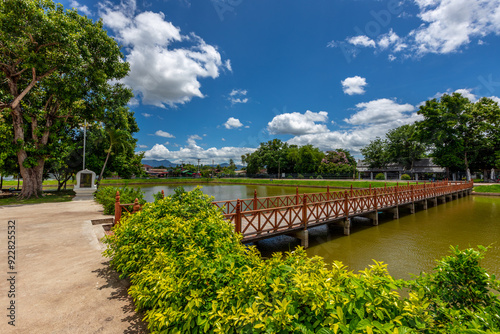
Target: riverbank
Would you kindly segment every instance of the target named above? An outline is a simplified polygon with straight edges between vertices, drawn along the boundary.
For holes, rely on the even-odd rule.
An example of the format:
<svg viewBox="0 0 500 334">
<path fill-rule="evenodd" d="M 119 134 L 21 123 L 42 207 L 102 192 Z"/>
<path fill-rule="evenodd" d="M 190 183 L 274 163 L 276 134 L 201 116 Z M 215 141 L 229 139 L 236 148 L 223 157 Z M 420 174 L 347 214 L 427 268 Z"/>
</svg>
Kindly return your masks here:
<svg viewBox="0 0 500 334">
<path fill-rule="evenodd" d="M 354 180 L 309 179 L 267 179 L 245 178 L 200 178 L 196 179 L 188 178 L 152 178 L 150 179 L 106 179 L 101 182 L 102 186 L 111 185 L 124 185 L 128 186 L 139 185 L 185 184 L 235 184 L 264 185 L 293 186 L 316 186 L 325 188 L 328 186 L 338 188 L 350 188 L 351 184 L 356 188 L 367 188 L 371 185 L 373 187 L 395 186 L 397 184 L 406 184 L 407 181 Z M 57 187 L 57 181 L 53 180 L 48 180 L 43 182 L 43 187 Z M 17 181 L 4 181 L 4 187 L 17 187 Z M 72 181 L 66 185 L 70 188 L 74 186 L 76 182 Z M 415 184 L 415 181 L 411 181 L 410 184 Z M 20 184 L 22 187 L 22 180 Z"/>
</svg>

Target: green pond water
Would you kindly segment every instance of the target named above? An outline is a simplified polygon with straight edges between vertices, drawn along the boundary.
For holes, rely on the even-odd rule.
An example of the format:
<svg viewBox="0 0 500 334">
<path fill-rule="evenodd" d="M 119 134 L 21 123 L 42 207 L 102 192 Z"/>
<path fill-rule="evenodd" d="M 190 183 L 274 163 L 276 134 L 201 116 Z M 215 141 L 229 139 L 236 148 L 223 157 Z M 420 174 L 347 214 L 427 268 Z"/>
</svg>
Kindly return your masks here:
<svg viewBox="0 0 500 334">
<path fill-rule="evenodd" d="M 377 260 L 388 264 L 388 270 L 393 277 L 407 279 L 423 271 L 430 272 L 435 266 L 435 260 L 448 255 L 450 245 L 458 245 L 461 249 L 480 245 L 491 246 L 482 264 L 490 273 L 500 277 L 500 197 L 474 196 L 467 196 L 424 210 L 418 206 L 415 214 L 410 214 L 408 209 L 400 209 L 400 218 L 396 220 L 392 219 L 392 214 L 386 213 L 379 214 L 379 226 L 372 226 L 369 220 L 356 217 L 351 224 L 351 236 L 343 236 L 343 228 L 334 225 L 309 228 L 309 247 L 306 252 L 311 256 L 320 255 L 329 263 L 337 260 L 342 262 L 354 271 L 362 270 Z M 295 194 L 295 187 L 252 186 L 248 185 L 204 185 L 203 191 L 219 200 L 252 198 L 255 188 L 259 197 Z M 256 243 L 263 256 L 270 257 L 272 253 L 292 250 L 301 243 L 297 239 L 287 236 L 273 237 Z M 141 187 L 152 200 L 152 194 L 163 189 L 167 195 L 172 193 L 177 186 L 156 186 L 152 187 Z M 299 187 L 300 193 L 321 192 L 327 190 L 316 188 Z M 184 186 L 185 190 L 191 190 L 196 186 Z"/>
<path fill-rule="evenodd" d="M 258 197 L 267 197 L 296 194 L 296 187 L 271 186 L 263 185 L 228 185 L 226 184 L 222 185 L 206 184 L 201 186 L 204 193 L 208 195 L 213 196 L 215 201 L 252 198 L 254 197 L 254 191 L 257 190 Z M 185 184 L 180 185 L 168 185 L 146 186 L 133 187 L 136 188 L 140 188 L 145 194 L 146 201 L 151 202 L 153 201 L 153 194 L 163 190 L 166 196 L 173 194 L 177 187 L 182 186 L 187 191 L 193 190 L 198 185 Z M 299 193 L 309 193 L 326 192 L 326 188 L 303 187 L 299 187 Z M 334 191 L 335 189 L 330 190 Z"/>
</svg>

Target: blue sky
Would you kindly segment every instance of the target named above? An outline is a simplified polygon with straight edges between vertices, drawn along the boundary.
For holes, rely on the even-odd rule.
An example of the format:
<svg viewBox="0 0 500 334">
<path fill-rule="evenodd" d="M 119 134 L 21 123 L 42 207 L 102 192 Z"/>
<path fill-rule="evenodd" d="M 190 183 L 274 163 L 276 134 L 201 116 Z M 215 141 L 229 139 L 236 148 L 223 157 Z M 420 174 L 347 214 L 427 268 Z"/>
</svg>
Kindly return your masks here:
<svg viewBox="0 0 500 334">
<path fill-rule="evenodd" d="M 227 162 L 231 157 L 239 164 L 241 155 L 255 150 L 261 142 L 276 138 L 298 145 L 312 144 L 324 151 L 343 147 L 360 158 L 359 150 L 377 136 L 383 137 L 388 130 L 418 120 L 417 110 L 422 101 L 457 91 L 474 101 L 483 96 L 491 97 L 500 102 L 500 0 L 315 0 L 182 0 L 108 1 L 72 0 L 62 2 L 65 7 L 72 7 L 94 19 L 102 18 L 107 30 L 120 44 L 126 59 L 131 65 L 131 70 L 124 83 L 133 89 L 135 97 L 130 104 L 141 130 L 137 135 L 139 148 L 148 159 L 166 159 L 176 162 L 195 162 L 198 157 L 205 164 Z"/>
</svg>

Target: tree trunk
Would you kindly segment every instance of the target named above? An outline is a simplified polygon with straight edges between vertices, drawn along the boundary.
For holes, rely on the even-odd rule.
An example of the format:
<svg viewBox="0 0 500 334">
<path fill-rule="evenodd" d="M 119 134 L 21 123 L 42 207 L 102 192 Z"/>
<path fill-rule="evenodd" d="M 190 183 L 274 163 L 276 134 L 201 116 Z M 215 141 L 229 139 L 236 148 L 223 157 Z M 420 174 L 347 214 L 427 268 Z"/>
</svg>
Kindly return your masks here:
<svg viewBox="0 0 500 334">
<path fill-rule="evenodd" d="M 108 160 L 111 152 L 112 146 L 110 146 L 102 169 L 97 182 L 99 184 L 103 176 L 104 171 Z"/>
<path fill-rule="evenodd" d="M 28 168 L 23 167 L 22 163 L 19 163 L 22 177 L 23 179 L 23 184 L 21 192 L 20 197 L 26 199 L 32 197 L 39 197 L 42 193 L 42 179 L 44 163 L 43 161 L 39 161 L 38 165 L 34 167 Z"/>
<path fill-rule="evenodd" d="M 469 167 L 467 156 L 467 155 L 466 151 L 464 155 L 464 160 L 466 171 L 466 180 L 469 181 L 471 180 L 471 177 Z"/>
</svg>

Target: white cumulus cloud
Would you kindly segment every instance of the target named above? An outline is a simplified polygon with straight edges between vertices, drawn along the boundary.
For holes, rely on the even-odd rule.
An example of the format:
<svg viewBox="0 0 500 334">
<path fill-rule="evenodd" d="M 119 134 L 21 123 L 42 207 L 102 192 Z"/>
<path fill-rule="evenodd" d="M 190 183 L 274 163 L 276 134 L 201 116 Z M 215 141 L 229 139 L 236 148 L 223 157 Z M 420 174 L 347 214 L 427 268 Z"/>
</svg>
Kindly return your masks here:
<svg viewBox="0 0 500 334">
<path fill-rule="evenodd" d="M 155 132 L 155 135 L 158 136 L 168 138 L 175 138 L 175 136 L 169 133 L 162 130 L 159 130 Z"/>
<path fill-rule="evenodd" d="M 328 121 L 328 113 L 324 111 L 321 111 L 317 113 L 307 110 L 303 115 L 297 112 L 280 114 L 274 117 L 272 121 L 268 123 L 268 131 L 272 134 L 285 134 L 300 135 L 310 133 L 323 133 L 328 131 L 326 124 L 317 124 L 317 122 L 324 123 Z"/>
<path fill-rule="evenodd" d="M 193 33 L 187 34 L 182 34 L 180 29 L 166 20 L 164 13 L 143 12 L 136 15 L 135 1 L 116 5 L 107 2 L 100 7 L 100 14 L 105 25 L 114 31 L 116 39 L 125 47 L 126 61 L 130 63 L 130 73 L 122 82 L 131 87 L 136 95 L 140 97 L 143 104 L 160 107 L 171 106 L 188 102 L 194 97 L 204 98 L 204 94 L 200 91 L 201 85 L 199 78 L 217 78 L 221 69 L 226 68 L 230 69 L 230 61 L 223 62 L 220 54 L 214 46 L 208 44 L 200 37 Z"/>
<path fill-rule="evenodd" d="M 363 35 L 360 35 L 358 36 L 351 37 L 347 39 L 347 42 L 355 46 L 371 47 L 375 49 L 376 45 L 375 41 L 367 36 Z"/>
<path fill-rule="evenodd" d="M 343 120 L 352 125 L 359 125 L 371 123 L 379 124 L 380 123 L 387 123 L 402 118 L 404 114 L 412 111 L 416 108 L 410 104 L 399 104 L 392 100 L 383 97 L 382 99 L 374 100 L 367 102 L 359 103 L 355 106 L 358 110 L 353 116 Z"/>
<path fill-rule="evenodd" d="M 226 129 L 233 129 L 238 128 L 243 126 L 243 125 L 240 121 L 240 120 L 233 117 L 231 117 L 223 124 Z"/>
<path fill-rule="evenodd" d="M 240 161 L 242 155 L 254 152 L 256 148 L 240 147 L 224 147 L 220 148 L 212 147 L 205 150 L 196 144 L 183 147 L 176 151 L 171 151 L 162 144 L 155 144 L 151 149 L 145 152 L 144 158 L 158 160 L 167 159 L 174 162 L 180 162 L 181 160 L 196 159 L 201 159 L 201 163 L 206 164 L 212 164 L 212 159 L 216 164 L 220 163 L 227 162 L 231 159 L 235 161 Z"/>
<path fill-rule="evenodd" d="M 405 36 L 400 36 L 391 29 L 387 33 L 379 35 L 376 40 L 365 35 L 359 35 L 345 38 L 346 42 L 357 47 L 363 47 L 374 48 L 376 52 L 386 50 L 392 53 L 402 52 L 406 56 L 422 56 L 429 53 L 446 54 L 459 51 L 474 41 L 481 45 L 485 36 L 492 35 L 500 35 L 500 1 L 496 0 L 413 0 L 418 9 L 417 17 L 421 22 Z M 330 43 L 328 47 L 338 47 L 341 43 Z"/>
<path fill-rule="evenodd" d="M 293 144 L 301 146 L 311 144 L 323 150 L 331 150 L 337 148 L 343 148 L 347 149 L 353 153 L 359 155 L 361 148 L 377 137 L 384 137 L 388 130 L 396 128 L 405 124 L 410 124 L 423 118 L 415 112 L 415 107 L 409 104 L 399 104 L 389 99 L 380 99 L 362 103 L 356 105 L 357 111 L 350 117 L 344 120 L 350 127 L 344 130 L 329 131 L 320 133 L 311 133 L 301 134 L 294 137 L 287 141 L 289 144 Z"/>
<path fill-rule="evenodd" d="M 355 76 L 353 77 L 349 77 L 344 80 L 341 81 L 342 87 L 345 94 L 351 95 L 360 94 L 364 94 L 365 92 L 364 88 L 367 84 L 366 82 L 366 78 L 363 78 L 359 76 Z"/>
<path fill-rule="evenodd" d="M 231 104 L 243 103 L 243 104 L 248 102 L 250 100 L 246 97 L 247 93 L 247 90 L 237 89 L 233 89 L 230 93 L 228 98 L 231 102 Z"/>
<path fill-rule="evenodd" d="M 70 7 L 77 9 L 80 14 L 83 14 L 89 16 L 92 14 L 90 10 L 87 5 L 82 5 L 78 2 L 74 0 L 71 0 L 70 3 Z"/>
</svg>

